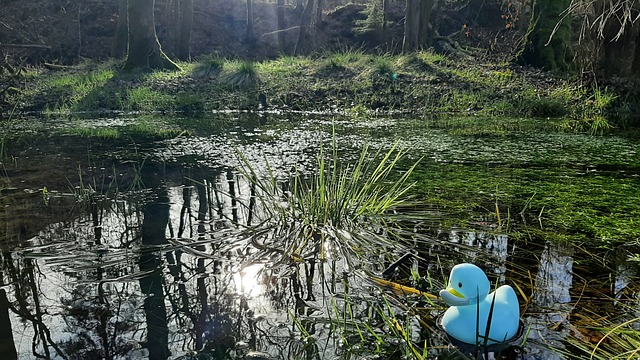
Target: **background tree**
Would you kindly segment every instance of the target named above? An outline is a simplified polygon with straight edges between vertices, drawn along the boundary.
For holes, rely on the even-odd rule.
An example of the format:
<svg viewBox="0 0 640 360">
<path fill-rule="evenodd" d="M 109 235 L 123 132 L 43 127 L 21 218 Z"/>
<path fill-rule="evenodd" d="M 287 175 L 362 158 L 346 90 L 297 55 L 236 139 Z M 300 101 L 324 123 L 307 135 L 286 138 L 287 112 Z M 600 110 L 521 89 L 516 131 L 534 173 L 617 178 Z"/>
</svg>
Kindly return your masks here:
<svg viewBox="0 0 640 360">
<path fill-rule="evenodd" d="M 186 61 L 190 61 L 190 49 L 191 35 L 193 24 L 193 0 L 180 0 L 180 30 L 178 47 L 177 56 L 180 60 Z"/>
<path fill-rule="evenodd" d="M 405 29 L 403 43 L 403 51 L 411 51 L 430 46 L 432 35 L 431 17 L 433 9 L 436 4 L 436 0 L 406 0 L 406 6 Z"/>
<path fill-rule="evenodd" d="M 317 6 L 315 19 L 315 23 L 319 26 L 322 22 L 323 11 L 324 5 L 324 0 L 317 0 Z"/>
<path fill-rule="evenodd" d="M 568 70 L 573 56 L 571 46 L 572 33 L 571 18 L 562 15 L 569 7 L 571 0 L 537 0 L 534 4 L 533 13 L 530 22 L 526 44 L 521 60 L 527 64 L 553 71 L 557 70 L 562 71 Z"/>
<path fill-rule="evenodd" d="M 155 26 L 154 11 L 155 0 L 137 0 L 128 2 L 128 18 L 136 21 L 129 21 L 128 46 L 127 58 L 124 69 L 129 70 L 137 68 L 156 69 L 168 69 L 175 70 L 179 67 L 172 61 L 167 56 L 162 50 L 156 34 Z"/>
<path fill-rule="evenodd" d="M 246 26 L 246 38 L 248 43 L 252 45 L 255 41 L 255 36 L 253 22 L 253 1 L 251 0 L 246 0 L 247 11 L 246 16 L 247 25 Z"/>
<path fill-rule="evenodd" d="M 294 55 L 298 55 L 304 52 L 308 46 L 307 44 L 308 40 L 308 27 L 310 26 L 313 8 L 314 8 L 314 0 L 308 0 L 302 11 L 299 28 L 298 36 L 295 47 L 294 51 Z"/>
<path fill-rule="evenodd" d="M 285 34 L 285 26 L 286 28 L 285 19 L 285 0 L 277 0 L 276 6 L 277 6 L 276 10 L 277 24 L 277 36 L 278 48 L 281 53 L 286 53 Z"/>
<path fill-rule="evenodd" d="M 636 1 L 619 0 L 595 2 L 583 0 L 574 0 L 569 9 L 564 13 L 568 16 L 572 16 L 582 19 L 579 31 L 579 50 L 581 51 L 579 59 L 586 71 L 594 73 L 599 76 L 619 75 L 628 76 L 640 73 L 640 26 L 636 23 L 640 15 L 640 2 Z M 584 61 L 586 57 L 588 61 Z"/>
<path fill-rule="evenodd" d="M 127 11 L 128 0 L 119 0 L 118 5 L 118 16 L 116 25 L 116 29 L 112 45 L 111 54 L 112 58 L 120 58 L 124 57 L 127 53 L 128 39 L 128 20 Z"/>
</svg>

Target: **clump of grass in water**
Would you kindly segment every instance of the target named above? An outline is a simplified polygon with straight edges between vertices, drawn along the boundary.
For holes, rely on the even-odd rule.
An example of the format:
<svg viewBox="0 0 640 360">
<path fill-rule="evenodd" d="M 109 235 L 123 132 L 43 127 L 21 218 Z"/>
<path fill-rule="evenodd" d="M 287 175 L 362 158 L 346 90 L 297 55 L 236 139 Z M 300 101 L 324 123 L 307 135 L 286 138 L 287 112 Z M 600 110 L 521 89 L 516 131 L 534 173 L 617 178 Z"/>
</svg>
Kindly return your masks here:
<svg viewBox="0 0 640 360">
<path fill-rule="evenodd" d="M 590 330 L 598 332 L 603 336 L 596 342 L 592 341 L 592 337 L 588 336 L 584 338 L 575 337 L 570 339 L 570 343 L 577 348 L 578 352 L 565 353 L 569 358 L 582 359 L 587 356 L 591 359 L 597 360 L 628 359 L 637 359 L 640 354 L 640 331 L 633 327 L 640 324 L 640 318 L 635 318 L 616 325 L 605 325 L 595 326 Z"/>
<path fill-rule="evenodd" d="M 273 236 L 271 247 L 282 249 L 285 257 L 296 258 L 318 257 L 323 261 L 327 256 L 325 249 L 341 249 L 346 260 L 361 257 L 360 251 L 368 251 L 378 245 L 383 245 L 380 250 L 391 246 L 386 240 L 372 232 L 367 232 L 362 224 L 365 220 L 382 215 L 404 201 L 403 197 L 412 186 L 407 181 L 417 162 L 396 179 L 391 179 L 397 165 L 407 152 L 403 149 L 398 149 L 396 144 L 384 154 L 379 151 L 372 155 L 368 146 L 364 147 L 355 165 L 345 165 L 339 163 L 336 143 L 334 138 L 331 158 L 326 158 L 322 147 L 318 159 L 318 167 L 315 173 L 307 179 L 301 173 L 294 171 L 289 182 L 289 188 L 287 192 L 281 187 L 267 162 L 268 176 L 260 176 L 242 153 L 238 153 L 244 165 L 242 171 L 257 189 L 257 196 L 268 216 L 264 224 L 286 234 L 284 237 Z"/>
</svg>

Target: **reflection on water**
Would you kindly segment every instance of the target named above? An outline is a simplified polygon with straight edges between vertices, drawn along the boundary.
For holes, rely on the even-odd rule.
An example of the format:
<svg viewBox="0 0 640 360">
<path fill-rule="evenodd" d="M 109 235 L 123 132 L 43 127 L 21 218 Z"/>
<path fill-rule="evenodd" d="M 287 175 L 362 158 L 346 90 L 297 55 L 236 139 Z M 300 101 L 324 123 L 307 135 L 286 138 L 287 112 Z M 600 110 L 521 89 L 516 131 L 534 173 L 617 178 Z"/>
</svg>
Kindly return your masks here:
<svg viewBox="0 0 640 360">
<path fill-rule="evenodd" d="M 540 257 L 539 266 L 534 282 L 531 315 L 527 316 L 530 327 L 530 340 L 550 345 L 560 349 L 564 348 L 563 341 L 567 336 L 566 328 L 569 329 L 570 313 L 572 309 L 570 290 L 573 285 L 573 261 L 571 247 L 565 244 L 547 242 Z M 544 358 L 555 359 L 563 358 L 559 353 L 545 351 L 541 351 Z"/>
<path fill-rule="evenodd" d="M 246 227 L 259 225 L 266 217 L 255 201 L 256 189 L 228 166 L 233 148 L 226 138 L 218 135 L 178 144 L 170 140 L 165 148 L 151 150 L 151 158 L 136 175 L 143 186 L 107 198 L 96 192 L 85 194 L 51 194 L 45 200 L 40 190 L 4 198 L 1 219 L 14 219 L 3 224 L 3 238 L 8 241 L 0 255 L 0 347 L 10 345 L 4 353 L 10 358 L 12 348 L 20 359 L 43 358 L 88 359 L 192 359 L 199 354 L 214 359 L 289 359 L 376 358 L 376 353 L 403 358 L 395 352 L 403 343 L 400 330 L 389 328 L 381 309 L 393 311 L 407 338 L 419 346 L 426 344 L 430 357 L 446 358 L 447 341 L 433 321 L 445 308 L 411 297 L 393 296 L 366 282 L 359 269 L 380 273 L 395 259 L 410 251 L 417 255 L 393 274 L 394 279 L 433 293 L 443 286 L 450 268 L 458 262 L 473 262 L 485 268 L 492 283 L 517 285 L 529 338 L 523 354 L 524 359 L 563 358 L 547 348 L 549 344 L 562 349 L 571 330 L 578 325 L 580 291 L 585 285 L 576 273 L 589 267 L 589 256 L 567 244 L 535 240 L 517 241 L 497 231 L 493 223 L 482 223 L 481 230 L 451 229 L 439 223 L 441 214 L 408 214 L 400 234 L 409 245 L 380 254 L 372 251 L 354 267 L 341 257 L 280 262 L 275 249 L 272 256 L 254 257 L 261 244 L 247 235 Z M 262 151 L 248 150 L 251 144 L 242 145 L 258 167 L 266 167 L 265 159 L 283 174 L 292 163 L 305 169 L 316 154 L 307 145 L 318 136 L 302 128 L 281 136 L 254 128 L 250 137 L 267 139 L 257 146 Z M 637 271 L 633 265 L 616 258 L 613 264 L 597 265 L 598 277 L 610 279 L 611 299 L 593 299 L 617 307 L 613 299 L 637 301 Z M 420 149 L 441 147 L 439 158 L 457 150 L 448 137 L 417 143 Z M 489 152 L 478 140 L 476 157 L 483 159 Z"/>
</svg>

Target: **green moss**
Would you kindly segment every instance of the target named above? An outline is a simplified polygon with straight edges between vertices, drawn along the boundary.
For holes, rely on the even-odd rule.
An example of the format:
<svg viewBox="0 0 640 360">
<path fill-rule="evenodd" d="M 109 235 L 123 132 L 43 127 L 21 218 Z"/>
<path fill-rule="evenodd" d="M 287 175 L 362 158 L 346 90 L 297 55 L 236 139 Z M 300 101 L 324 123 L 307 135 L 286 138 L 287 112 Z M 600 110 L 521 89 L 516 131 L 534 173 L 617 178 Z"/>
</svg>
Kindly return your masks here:
<svg viewBox="0 0 640 360">
<path fill-rule="evenodd" d="M 495 203 L 499 205 L 502 222 L 507 223 L 506 214 L 511 214 L 512 231 L 519 231 L 523 225 L 528 224 L 526 231 L 535 231 L 542 236 L 546 233 L 564 235 L 576 239 L 590 240 L 593 245 L 609 246 L 640 237 L 640 228 L 637 220 L 640 216 L 640 208 L 636 205 L 640 194 L 633 178 L 613 178 L 596 174 L 583 177 L 567 176 L 566 170 L 549 168 L 548 170 L 506 167 L 492 167 L 451 164 L 441 165 L 434 164 L 416 170 L 414 176 L 419 180 L 416 190 L 419 195 L 440 208 L 445 213 L 453 214 L 455 225 L 466 225 L 479 217 L 496 220 Z M 517 214 L 522 214 L 526 222 Z"/>
<path fill-rule="evenodd" d="M 540 0 L 535 3 L 533 13 L 536 20 L 531 22 L 527 40 L 527 46 L 522 55 L 523 61 L 527 64 L 553 71 L 566 71 L 570 69 L 572 54 L 571 43 L 572 35 L 571 16 L 564 17 L 562 15 L 571 4 L 571 0 Z"/>
</svg>

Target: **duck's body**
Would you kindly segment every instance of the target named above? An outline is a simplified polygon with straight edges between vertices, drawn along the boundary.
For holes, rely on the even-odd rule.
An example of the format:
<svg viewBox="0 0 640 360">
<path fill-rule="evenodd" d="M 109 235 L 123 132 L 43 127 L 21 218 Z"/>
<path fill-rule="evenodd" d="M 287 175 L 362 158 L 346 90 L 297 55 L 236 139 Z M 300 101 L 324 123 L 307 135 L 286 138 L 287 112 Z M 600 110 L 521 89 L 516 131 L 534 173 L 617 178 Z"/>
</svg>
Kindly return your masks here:
<svg viewBox="0 0 640 360">
<path fill-rule="evenodd" d="M 440 292 L 440 296 L 450 307 L 444 314 L 442 318 L 442 325 L 448 335 L 464 343 L 477 345 L 501 343 L 511 339 L 517 334 L 519 325 L 519 303 L 513 288 L 507 285 L 500 286 L 495 292 L 489 293 L 490 284 L 484 272 L 476 266 L 471 264 L 459 264 L 452 269 L 447 289 Z M 488 337 L 485 341 L 488 323 L 490 325 Z M 491 311 L 491 322 L 487 320 Z"/>
</svg>

